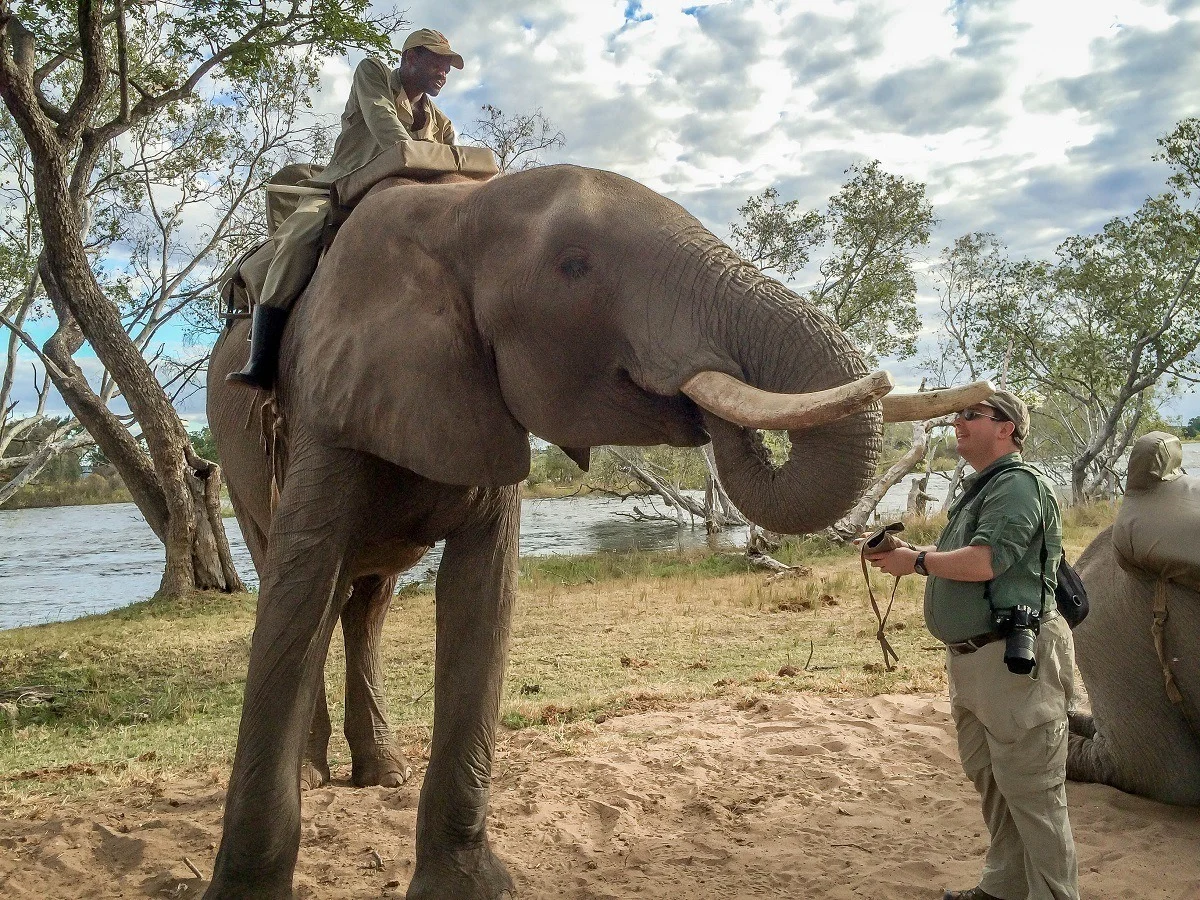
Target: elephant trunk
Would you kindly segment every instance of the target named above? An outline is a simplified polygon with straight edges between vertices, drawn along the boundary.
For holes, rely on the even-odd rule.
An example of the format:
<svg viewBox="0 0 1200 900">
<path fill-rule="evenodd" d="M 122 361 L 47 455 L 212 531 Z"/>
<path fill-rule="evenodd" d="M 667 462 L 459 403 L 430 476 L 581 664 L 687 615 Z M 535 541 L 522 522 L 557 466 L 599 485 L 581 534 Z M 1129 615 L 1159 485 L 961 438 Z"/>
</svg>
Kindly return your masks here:
<svg viewBox="0 0 1200 900">
<path fill-rule="evenodd" d="M 704 409 L 705 424 L 711 436 L 718 470 L 730 498 L 750 520 L 771 531 L 794 534 L 814 532 L 830 525 L 847 512 L 873 480 L 882 442 L 881 404 L 872 402 L 860 411 L 827 424 L 789 430 L 790 450 L 786 462 L 776 466 L 763 444 L 760 432 Z M 717 308 L 723 317 L 717 328 L 735 377 L 763 390 L 785 394 L 812 393 L 842 386 L 866 376 L 869 371 L 860 353 L 827 317 L 773 280 L 742 263 L 733 273 L 726 271 Z"/>
</svg>

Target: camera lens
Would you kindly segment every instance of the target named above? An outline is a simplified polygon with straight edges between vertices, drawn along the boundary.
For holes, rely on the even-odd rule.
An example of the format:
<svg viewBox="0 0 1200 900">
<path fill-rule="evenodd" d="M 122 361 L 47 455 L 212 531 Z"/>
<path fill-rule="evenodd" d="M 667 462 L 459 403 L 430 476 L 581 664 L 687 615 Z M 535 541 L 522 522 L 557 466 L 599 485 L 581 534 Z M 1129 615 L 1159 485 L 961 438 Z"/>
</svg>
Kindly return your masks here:
<svg viewBox="0 0 1200 900">
<path fill-rule="evenodd" d="M 1031 628 L 1014 627 L 1006 639 L 1004 661 L 1009 671 L 1015 674 L 1026 675 L 1034 669 L 1037 635 Z"/>
</svg>

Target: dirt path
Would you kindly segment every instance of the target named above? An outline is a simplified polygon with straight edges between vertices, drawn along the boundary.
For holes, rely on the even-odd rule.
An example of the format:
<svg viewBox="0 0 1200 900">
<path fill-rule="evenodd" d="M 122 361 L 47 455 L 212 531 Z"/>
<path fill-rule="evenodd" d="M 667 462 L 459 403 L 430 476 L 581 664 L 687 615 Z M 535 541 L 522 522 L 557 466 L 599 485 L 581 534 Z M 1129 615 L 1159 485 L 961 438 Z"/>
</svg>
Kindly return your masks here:
<svg viewBox="0 0 1200 900">
<path fill-rule="evenodd" d="M 932 697 L 895 695 L 863 700 L 830 700 L 792 693 L 742 708 L 729 698 L 612 719 L 567 746 L 544 733 L 526 731 L 502 737 L 497 755 L 492 834 L 496 849 L 509 863 L 522 898 L 937 898 L 942 887 L 974 885 L 987 841 L 973 790 L 960 772 L 946 702 Z M 185 856 L 207 875 L 219 836 L 223 792 L 217 784 L 181 781 L 53 807 L 36 820 L 0 821 L 0 897 L 11 898 L 197 897 L 198 881 L 187 871 Z M 1069 796 L 1084 897 L 1200 899 L 1200 809 L 1175 809 L 1092 785 L 1070 785 Z M 411 873 L 418 778 L 398 790 L 328 787 L 306 795 L 296 895 L 301 899 L 402 897 Z"/>
</svg>

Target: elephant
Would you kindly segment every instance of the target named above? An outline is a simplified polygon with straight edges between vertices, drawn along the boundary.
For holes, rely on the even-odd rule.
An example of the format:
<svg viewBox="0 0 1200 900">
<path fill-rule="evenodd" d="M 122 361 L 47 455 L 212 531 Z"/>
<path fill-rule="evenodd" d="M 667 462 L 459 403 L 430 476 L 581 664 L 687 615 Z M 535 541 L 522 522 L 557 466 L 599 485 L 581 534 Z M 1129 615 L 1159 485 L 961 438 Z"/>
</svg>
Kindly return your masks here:
<svg viewBox="0 0 1200 900">
<path fill-rule="evenodd" d="M 894 398 L 887 373 L 870 374 L 862 356 L 827 317 L 745 262 L 676 203 L 621 175 L 573 166 L 546 166 L 477 183 L 380 183 L 350 213 L 291 315 L 283 340 L 274 404 L 286 432 L 286 453 L 267 458 L 254 422 L 264 398 L 223 382 L 244 363 L 246 324 L 239 321 L 217 341 L 209 370 L 209 417 L 239 514 L 254 512 L 250 529 L 262 555 L 260 590 L 238 738 L 208 900 L 289 897 L 300 837 L 299 767 L 319 699 L 328 644 L 337 620 L 351 616 L 359 688 L 368 693 L 379 685 L 369 662 L 378 635 L 382 588 L 437 541 L 445 541 L 437 578 L 433 733 L 418 805 L 415 861 L 408 899 L 515 897 L 514 880 L 489 845 L 486 824 L 492 761 L 515 592 L 521 482 L 529 471 L 531 434 L 562 447 L 585 468 L 590 448 L 601 444 L 698 446 L 710 441 L 728 495 L 748 517 L 774 532 L 803 533 L 826 527 L 847 510 L 874 477 L 884 419 L 930 418 L 990 396 L 990 384 Z M 790 431 L 791 458 L 776 466 L 758 438 L 757 427 Z M 270 514 L 271 466 L 281 467 L 278 503 Z"/>
<path fill-rule="evenodd" d="M 1071 715 L 1067 773 L 1072 780 L 1105 784 L 1165 803 L 1200 806 L 1200 559 L 1196 558 L 1195 529 L 1200 517 L 1200 481 L 1182 472 L 1180 442 L 1171 435 L 1153 431 L 1136 442 L 1130 454 L 1128 488 L 1114 525 L 1099 534 L 1080 557 L 1077 567 L 1089 595 L 1091 612 L 1074 632 L 1076 658 L 1092 707 L 1092 716 Z M 1155 643 L 1156 600 L 1165 599 L 1162 660 Z M 1172 675 L 1170 689 L 1164 668 Z"/>
</svg>

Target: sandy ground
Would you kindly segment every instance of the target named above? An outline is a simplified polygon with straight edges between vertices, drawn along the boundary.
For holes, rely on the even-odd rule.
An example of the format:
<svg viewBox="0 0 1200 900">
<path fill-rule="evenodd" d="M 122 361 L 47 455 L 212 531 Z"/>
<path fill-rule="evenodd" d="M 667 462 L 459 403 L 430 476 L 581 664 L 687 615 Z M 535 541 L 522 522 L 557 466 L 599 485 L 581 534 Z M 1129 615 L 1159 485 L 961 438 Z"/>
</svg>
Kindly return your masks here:
<svg viewBox="0 0 1200 900">
<path fill-rule="evenodd" d="M 503 736 L 498 749 L 492 815 L 493 844 L 510 866 L 522 898 L 932 898 L 944 887 L 974 885 L 987 842 L 973 791 L 960 772 L 946 701 L 928 696 L 882 696 L 867 700 L 831 700 L 793 693 L 750 703 L 724 699 L 610 719 L 568 745 L 550 735 L 528 731 Z M 197 897 L 200 883 L 185 867 L 185 856 L 207 875 L 218 839 L 223 792 L 218 784 L 173 782 L 48 809 L 38 820 L 0 821 L 0 897 L 13 898 Z M 1078 847 L 1083 898 L 1200 898 L 1200 809 L 1171 808 L 1094 785 L 1070 785 L 1068 798 Z M 341 783 L 306 794 L 296 895 L 300 898 L 402 897 L 411 873 L 419 776 L 401 789 L 352 789 Z"/>
</svg>

